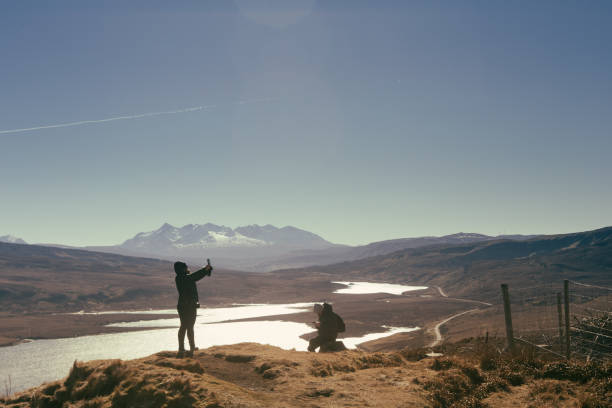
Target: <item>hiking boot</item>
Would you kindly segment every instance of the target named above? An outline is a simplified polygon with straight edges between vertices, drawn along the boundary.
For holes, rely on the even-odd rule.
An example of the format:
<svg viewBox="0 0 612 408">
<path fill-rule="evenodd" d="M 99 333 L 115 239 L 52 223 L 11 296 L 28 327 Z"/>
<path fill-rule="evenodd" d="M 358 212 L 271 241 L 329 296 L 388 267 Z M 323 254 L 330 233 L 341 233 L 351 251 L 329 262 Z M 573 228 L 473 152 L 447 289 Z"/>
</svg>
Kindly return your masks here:
<svg viewBox="0 0 612 408">
<path fill-rule="evenodd" d="M 185 352 L 185 356 L 188 357 L 193 357 L 194 355 L 194 351 L 198 350 L 197 346 L 195 349 L 190 349 L 190 350 Z"/>
<path fill-rule="evenodd" d="M 176 355 L 176 358 L 183 358 L 185 355 L 185 350 L 179 350 Z"/>
</svg>

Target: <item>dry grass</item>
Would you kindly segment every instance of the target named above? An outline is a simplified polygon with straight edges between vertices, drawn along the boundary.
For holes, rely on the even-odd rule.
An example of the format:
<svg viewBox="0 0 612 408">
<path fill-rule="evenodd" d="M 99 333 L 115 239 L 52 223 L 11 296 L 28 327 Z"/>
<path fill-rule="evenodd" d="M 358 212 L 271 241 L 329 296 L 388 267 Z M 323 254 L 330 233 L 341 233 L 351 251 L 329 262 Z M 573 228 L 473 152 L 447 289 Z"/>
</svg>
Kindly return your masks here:
<svg viewBox="0 0 612 408">
<path fill-rule="evenodd" d="M 398 353 L 369 353 L 352 351 L 324 354 L 287 351 L 273 347 L 247 343 L 241 345 L 217 347 L 197 352 L 193 359 L 175 359 L 173 353 L 165 352 L 143 359 L 126 362 L 116 360 L 74 364 L 66 378 L 23 393 L 7 402 L 7 406 L 14 407 L 20 406 L 17 399 L 35 408 L 58 407 L 189 407 L 193 406 L 212 407 L 256 407 L 323 406 L 335 407 L 352 406 L 399 406 L 404 401 L 411 401 L 410 406 L 424 406 L 426 391 L 410 381 L 416 376 L 408 367 L 415 364 L 425 371 L 427 366 L 421 362 L 408 362 Z"/>
<path fill-rule="evenodd" d="M 297 352 L 251 343 L 217 347 L 197 352 L 193 359 L 176 359 L 172 352 L 164 352 L 142 359 L 125 362 L 117 360 L 75 363 L 66 378 L 14 396 L 4 401 L 7 407 L 98 407 L 239 407 L 354 407 L 359 406 L 394 407 L 492 407 L 531 406 L 535 408 L 556 407 L 576 407 L 591 408 L 612 406 L 612 371 L 611 365 L 547 360 L 526 350 L 513 355 L 500 352 L 494 344 L 474 341 L 448 345 L 444 358 L 423 358 L 423 350 L 406 350 L 390 353 L 372 353 L 353 351 L 325 354 Z"/>
<path fill-rule="evenodd" d="M 552 360 L 550 356 L 537 354 L 532 348 L 520 348 L 513 354 L 501 352 L 494 344 L 486 344 L 478 339 L 472 341 L 471 352 L 456 353 L 456 350 L 465 350 L 468 340 L 451 346 L 453 357 L 435 359 L 431 366 L 432 369 L 441 372 L 434 378 L 423 385 L 429 391 L 433 407 L 465 407 L 504 406 L 502 401 L 491 402 L 489 397 L 494 394 L 510 394 L 515 389 L 527 388 L 523 405 L 537 407 L 559 407 L 566 406 L 597 407 L 612 406 L 612 365 L 608 363 L 594 362 L 587 363 L 574 361 L 569 362 Z M 504 400 L 515 400 L 509 395 L 505 395 Z"/>
</svg>

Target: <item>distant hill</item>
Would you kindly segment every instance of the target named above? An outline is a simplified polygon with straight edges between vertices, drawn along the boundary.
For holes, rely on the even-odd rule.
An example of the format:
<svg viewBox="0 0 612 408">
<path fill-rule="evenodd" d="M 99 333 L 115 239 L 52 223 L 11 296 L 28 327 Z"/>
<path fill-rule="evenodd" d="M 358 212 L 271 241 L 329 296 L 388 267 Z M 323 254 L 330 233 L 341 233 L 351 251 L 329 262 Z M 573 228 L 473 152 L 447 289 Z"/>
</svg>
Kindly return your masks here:
<svg viewBox="0 0 612 408">
<path fill-rule="evenodd" d="M 521 241 L 537 237 L 533 235 L 511 235 L 491 236 L 474 233 L 461 233 L 454 234 L 438 237 L 423 237 L 396 239 L 374 242 L 363 246 L 345 247 L 337 247 L 320 250 L 313 250 L 293 251 L 287 255 L 263 261 L 253 267 L 257 270 L 269 271 L 277 269 L 305 267 L 313 265 L 326 265 L 362 259 L 370 257 L 388 254 L 401 250 L 436 245 L 454 245 L 508 239 Z"/>
<path fill-rule="evenodd" d="M 6 243 L 0 243 L 0 307 L 6 311 L 43 310 L 47 312 L 56 310 L 73 311 L 88 307 L 94 309 L 107 303 L 127 303 L 149 297 L 152 303 L 158 303 L 160 294 L 166 292 L 172 267 L 169 262 L 152 259 L 134 258 L 114 254 L 98 253 L 84 250 Z"/>
<path fill-rule="evenodd" d="M 200 286 L 200 295 L 212 304 L 241 302 L 278 301 L 298 301 L 302 299 L 315 299 L 333 289 L 330 280 L 362 280 L 441 286 L 451 296 L 459 296 L 485 300 L 498 299 L 500 282 L 523 286 L 566 279 L 610 285 L 612 274 L 612 227 L 597 230 L 564 235 L 542 236 L 521 241 L 505 240 L 489 240 L 459 244 L 440 244 L 405 249 L 382 255 L 328 265 L 282 270 L 261 274 L 253 274 L 223 270 L 213 258 L 214 279 Z M 166 260 L 133 257 L 75 249 L 4 243 L 0 243 L 0 308 L 6 311 L 66 310 L 122 308 L 167 307 L 174 305 L 176 301 L 172 263 Z M 193 271 L 206 261 L 190 264 Z"/>
<path fill-rule="evenodd" d="M 174 280 L 173 263 L 166 260 L 129 256 L 78 249 L 47 246 L 0 243 L 0 310 L 6 313 L 30 313 L 75 312 L 81 310 L 115 310 L 161 308 L 175 308 L 177 295 Z M 287 281 L 272 275 L 248 273 L 228 270 L 218 266 L 213 257 L 214 270 L 211 278 L 207 278 L 197 286 L 201 301 L 210 304 L 230 304 L 238 302 L 273 302 L 280 303 L 316 299 L 320 298 L 322 292 L 328 293 L 332 284 L 328 281 L 313 280 L 309 282 Z M 205 260 L 188 264 L 193 272 L 204 264 Z"/>
<path fill-rule="evenodd" d="M 23 239 L 10 235 L 3 235 L 5 236 L 0 236 L 0 242 L 9 243 L 24 244 L 28 244 Z"/>
<path fill-rule="evenodd" d="M 304 275 L 320 274 L 327 276 L 340 276 L 344 279 L 361 280 L 365 279 L 389 282 L 423 284 L 430 286 L 437 285 L 444 287 L 446 292 L 452 295 L 485 300 L 496 299 L 499 295 L 499 284 L 503 282 L 515 285 L 527 286 L 537 283 L 559 282 L 564 279 L 611 285 L 612 279 L 612 226 L 598 230 L 559 235 L 541 236 L 524 240 L 484 240 L 461 244 L 441 244 L 405 249 L 386 254 L 353 261 L 324 266 L 311 267 L 277 272 Z"/>
</svg>

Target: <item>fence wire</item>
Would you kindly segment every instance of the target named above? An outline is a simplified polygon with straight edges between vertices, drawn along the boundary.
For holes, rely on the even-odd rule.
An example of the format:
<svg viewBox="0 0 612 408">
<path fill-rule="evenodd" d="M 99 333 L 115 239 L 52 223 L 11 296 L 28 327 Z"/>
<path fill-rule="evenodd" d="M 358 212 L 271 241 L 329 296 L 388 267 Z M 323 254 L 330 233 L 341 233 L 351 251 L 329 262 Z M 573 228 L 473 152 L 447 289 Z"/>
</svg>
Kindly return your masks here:
<svg viewBox="0 0 612 408">
<path fill-rule="evenodd" d="M 612 360 L 612 289 L 604 286 L 587 284 L 573 281 L 569 281 L 570 310 L 571 356 L 588 360 L 597 359 Z"/>
<path fill-rule="evenodd" d="M 566 335 L 565 296 L 564 281 L 554 282 L 526 287 L 508 287 L 514 339 L 560 356 L 567 356 Z M 612 360 L 612 289 L 604 286 L 568 281 L 570 348 L 570 357 L 588 360 Z"/>
<path fill-rule="evenodd" d="M 559 312 L 563 310 L 561 293 L 563 289 L 563 283 L 551 283 L 536 285 L 527 287 L 509 288 L 514 338 L 524 343 L 559 354 L 563 353 L 563 339 L 562 330 L 563 320 L 559 318 Z"/>
</svg>

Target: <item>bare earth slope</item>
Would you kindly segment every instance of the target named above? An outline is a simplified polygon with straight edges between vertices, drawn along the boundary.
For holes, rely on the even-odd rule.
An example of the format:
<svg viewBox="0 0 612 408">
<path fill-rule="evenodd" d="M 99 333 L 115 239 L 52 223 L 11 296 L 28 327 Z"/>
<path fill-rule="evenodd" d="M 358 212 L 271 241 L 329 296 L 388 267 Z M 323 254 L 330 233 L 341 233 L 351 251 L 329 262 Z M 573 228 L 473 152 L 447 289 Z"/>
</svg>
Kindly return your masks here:
<svg viewBox="0 0 612 408">
<path fill-rule="evenodd" d="M 357 351 L 323 354 L 289 351 L 253 343 L 247 343 L 211 348 L 196 352 L 195 358 L 177 359 L 172 352 L 161 352 L 146 358 L 130 361 L 112 360 L 75 363 L 67 378 L 0 400 L 7 407 L 169 407 L 237 408 L 242 407 L 434 407 L 548 407 L 603 406 L 612 401 L 609 389 L 610 366 L 574 363 L 531 361 L 486 354 L 494 349 L 479 349 L 484 345 L 472 342 L 460 345 L 461 349 L 479 350 L 480 364 L 474 356 L 428 359 L 417 349 L 391 353 L 370 353 Z"/>
</svg>

